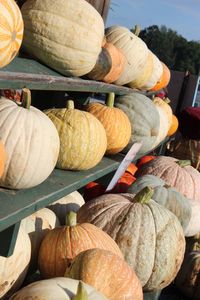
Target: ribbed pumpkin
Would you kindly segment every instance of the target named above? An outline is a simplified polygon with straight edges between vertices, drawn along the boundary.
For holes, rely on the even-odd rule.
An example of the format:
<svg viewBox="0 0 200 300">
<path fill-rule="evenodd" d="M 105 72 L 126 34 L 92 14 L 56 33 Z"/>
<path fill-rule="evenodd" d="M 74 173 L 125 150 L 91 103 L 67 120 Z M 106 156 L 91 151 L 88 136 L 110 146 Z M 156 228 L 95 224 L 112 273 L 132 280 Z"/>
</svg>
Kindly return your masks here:
<svg viewBox="0 0 200 300">
<path fill-rule="evenodd" d="M 194 199 L 200 202 L 200 188 L 199 190 L 200 182 L 200 173 L 196 169 L 191 166 L 189 161 L 181 160 L 174 158 L 166 156 L 160 156 L 140 167 L 136 176 L 140 176 L 148 174 L 154 175 L 164 180 L 166 184 L 177 189 L 181 193 L 189 199 Z"/>
<path fill-rule="evenodd" d="M 144 291 L 151 291 L 161 289 L 165 287 L 171 283 L 175 277 L 181 265 L 183 259 L 185 248 L 185 240 L 182 228 L 176 216 L 167 209 L 150 199 L 152 195 L 152 190 L 147 187 L 136 195 L 130 194 L 107 194 L 90 201 L 80 208 L 78 212 L 78 219 L 81 223 L 86 221 L 96 225 L 106 232 L 115 240 L 122 252 L 127 263 L 133 268 L 141 282 Z"/>
<path fill-rule="evenodd" d="M 170 136 L 171 136 L 176 133 L 176 132 L 178 129 L 179 123 L 177 118 L 173 113 L 172 118 L 172 122 L 167 135 Z"/>
<path fill-rule="evenodd" d="M 150 151 L 154 146 L 156 144 L 157 138 L 159 134 L 160 120 L 158 112 L 155 106 L 151 100 L 147 97 L 141 94 L 137 93 L 131 93 L 133 94 L 117 97 L 116 100 L 115 105 L 126 113 L 131 123 L 131 129 L 132 131 L 131 138 L 128 145 L 125 149 L 125 151 L 129 150 L 133 143 L 142 141 L 143 144 L 138 154 L 143 154 Z"/>
<path fill-rule="evenodd" d="M 65 272 L 66 268 L 71 262 L 79 253 L 88 249 L 99 248 L 112 251 L 112 252 L 121 257 L 123 257 L 121 252 L 116 243 L 104 232 L 100 229 L 93 225 L 88 223 L 76 224 L 76 213 L 70 212 L 67 219 L 67 225 L 53 229 L 46 236 L 42 242 L 39 253 L 39 260 L 38 258 L 39 269 L 43 278 L 50 278 L 58 276 L 63 276 Z"/>
<path fill-rule="evenodd" d="M 131 124 L 127 115 L 123 111 L 118 108 L 114 108 L 114 93 L 110 93 L 107 98 L 106 105 L 99 103 L 94 102 L 87 105 L 86 110 L 95 116 L 103 125 L 105 129 L 107 138 L 107 147 L 106 154 L 115 154 L 119 152 L 124 149 L 127 145 L 131 137 Z"/>
<path fill-rule="evenodd" d="M 86 170 L 91 168 L 97 165 L 101 160 L 106 151 L 107 146 L 107 142 L 106 133 L 104 128 L 100 121 L 90 113 L 74 109 L 74 102 L 70 100 L 67 103 L 67 108 L 59 109 L 50 109 L 46 111 L 47 116 L 52 120 L 56 127 L 60 137 L 60 151 L 58 160 L 57 167 L 61 169 L 78 170 Z"/>
<path fill-rule="evenodd" d="M 21 13 L 19 9 L 19 8 L 14 0 L 1 0 L 0 3 L 0 59 L 0 68 L 4 67 L 5 66 L 11 62 L 17 54 L 20 48 L 22 42 L 23 34 L 24 27 Z"/>
<path fill-rule="evenodd" d="M 18 289 L 22 284 L 27 272 L 30 260 L 31 254 L 31 245 L 30 240 L 27 234 L 22 227 L 20 227 L 17 238 L 13 254 L 7 258 L 0 256 L 0 299 L 3 299 L 3 297 L 12 295 L 12 293 Z"/>
<path fill-rule="evenodd" d="M 168 85 L 170 81 L 171 75 L 169 68 L 162 62 L 160 63 L 162 63 L 163 71 L 161 76 L 154 87 L 151 88 L 151 91 L 159 91 L 159 90 L 164 88 Z"/>
<path fill-rule="evenodd" d="M 78 210 L 85 202 L 83 198 L 79 192 L 78 191 L 74 191 L 66 196 L 54 202 L 47 207 L 52 210 L 55 213 L 59 220 L 61 225 L 65 225 L 66 220 L 66 216 L 68 212 L 72 211 L 77 212 Z"/>
<path fill-rule="evenodd" d="M 21 11 L 23 16 L 25 27 L 23 43 L 23 49 L 52 68 L 67 76 L 81 76 L 90 72 L 95 65 L 101 51 L 101 47 L 104 36 L 104 25 L 103 20 L 99 13 L 87 2 L 83 0 L 75 0 L 71 1 L 63 0 L 62 1 L 40 0 L 33 1 L 31 0 L 27 0 L 22 7 Z"/>
<path fill-rule="evenodd" d="M 148 49 L 146 45 L 138 36 L 134 34 L 128 29 L 124 27 L 118 26 L 112 26 L 107 28 L 105 32 L 107 41 L 115 45 L 119 49 L 120 49 L 126 58 L 126 62 L 125 67 L 123 71 L 118 80 L 115 81 L 116 84 L 121 85 L 127 84 L 135 80 L 142 72 L 146 63 L 149 54 Z"/>
<path fill-rule="evenodd" d="M 30 90 L 24 89 L 22 97 L 22 103 L 20 104 L 5 98 L 0 98 L 0 136 L 6 150 L 7 156 L 4 173 L 0 180 L 0 186 L 16 189 L 29 188 L 37 185 L 44 181 L 52 172 L 56 164 L 58 158 L 60 143 L 57 131 L 54 125 L 44 113 L 34 107 L 30 106 L 31 100 Z"/>
<path fill-rule="evenodd" d="M 110 300 L 122 300 L 126 299 L 143 300 L 143 295 L 141 285 L 137 277 L 130 267 L 126 263 L 123 259 L 112 252 L 100 249 L 90 249 L 79 254 L 74 260 L 70 268 L 66 270 L 65 276 L 81 280 L 88 284 L 89 284 L 105 295 Z"/>
<path fill-rule="evenodd" d="M 95 66 L 92 70 L 87 76 L 91 79 L 95 80 L 99 80 L 103 81 L 107 83 L 111 83 L 117 80 L 120 76 L 123 71 L 124 67 L 125 67 L 126 59 L 123 53 L 118 49 L 111 43 L 106 42 L 103 46 L 101 53 L 100 53 L 97 61 Z"/>
<path fill-rule="evenodd" d="M 186 229 L 185 230 L 185 235 L 186 237 L 190 237 L 195 235 L 200 232 L 200 201 L 191 199 L 189 199 L 189 201 L 191 206 L 192 212 L 190 221 Z"/>
<path fill-rule="evenodd" d="M 50 210 L 46 208 L 44 208 L 40 210 L 22 220 L 21 224 L 24 229 L 29 235 L 31 242 L 31 260 L 29 269 L 31 272 L 37 270 L 37 264 L 38 256 L 40 245 L 42 241 L 46 235 L 48 231 L 58 226 L 59 226 L 59 222 L 54 213 Z"/>
<path fill-rule="evenodd" d="M 4 170 L 7 157 L 6 153 L 5 148 L 2 142 L 0 140 L 0 178 L 3 174 Z"/>
<path fill-rule="evenodd" d="M 25 287 L 12 296 L 9 300 L 31 300 L 35 299 L 40 300 L 98 300 L 108 300 L 106 297 L 92 287 L 80 281 L 67 278 L 59 277 L 54 279 L 43 280 L 33 283 Z"/>
</svg>

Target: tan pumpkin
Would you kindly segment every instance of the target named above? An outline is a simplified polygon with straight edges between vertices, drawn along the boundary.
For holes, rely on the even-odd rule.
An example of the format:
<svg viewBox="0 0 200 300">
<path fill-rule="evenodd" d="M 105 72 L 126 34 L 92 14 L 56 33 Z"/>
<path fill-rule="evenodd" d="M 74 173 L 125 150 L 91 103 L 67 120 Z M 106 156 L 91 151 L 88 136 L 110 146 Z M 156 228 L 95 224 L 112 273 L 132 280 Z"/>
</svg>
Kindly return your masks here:
<svg viewBox="0 0 200 300">
<path fill-rule="evenodd" d="M 123 111 L 118 108 L 114 108 L 114 100 L 115 96 L 114 93 L 110 93 L 107 98 L 106 105 L 99 103 L 94 102 L 87 105 L 86 110 L 90 113 L 94 115 L 103 125 L 105 129 L 107 138 L 107 147 L 106 154 L 115 154 L 119 152 L 124 149 L 127 145 L 131 137 L 131 124 L 127 115 Z"/>
<path fill-rule="evenodd" d="M 190 165 L 190 161 L 184 160 L 178 160 L 178 159 L 166 156 L 160 156 L 140 167 L 137 173 L 137 176 L 141 176 L 147 174 L 154 175 L 163 179 L 166 183 L 168 185 L 175 188 L 189 199 L 193 199 L 199 201 L 200 201 L 200 188 L 199 190 L 200 182 L 200 173 L 194 168 Z"/>
<path fill-rule="evenodd" d="M 6 161 L 7 157 L 7 156 L 6 152 L 5 147 L 1 141 L 0 142 L 0 177 L 3 175 Z"/>
<path fill-rule="evenodd" d="M 55 213 L 59 220 L 61 225 L 65 225 L 66 221 L 66 215 L 71 211 L 77 212 L 78 210 L 85 202 L 82 196 L 81 195 L 78 191 L 74 191 L 66 196 L 54 202 L 47 207 L 52 210 Z"/>
<path fill-rule="evenodd" d="M 153 194 L 152 189 L 147 187 L 141 190 L 137 195 L 131 194 L 109 194 L 101 196 L 86 203 L 78 212 L 78 218 L 79 222 L 89 222 L 99 227 L 106 232 L 115 240 L 122 252 L 127 263 L 133 268 L 141 282 L 144 291 L 152 291 L 161 289 L 169 285 L 174 279 L 182 263 L 185 249 L 185 240 L 183 230 L 176 216 L 167 209 L 158 204 L 154 201 L 150 200 Z"/>
<path fill-rule="evenodd" d="M 21 286 L 27 273 L 28 267 L 30 261 L 31 253 L 31 243 L 28 235 L 21 226 L 19 230 L 13 254 L 7 258 L 0 256 L 0 300 L 11 295 Z"/>
<path fill-rule="evenodd" d="M 107 146 L 107 142 L 106 133 L 104 128 L 100 121 L 90 113 L 74 109 L 74 102 L 70 100 L 67 103 L 67 108 L 59 109 L 50 109 L 46 111 L 47 116 L 50 118 L 56 127 L 60 137 L 60 151 L 57 163 L 57 167 L 61 169 L 78 170 L 86 170 L 91 168 L 95 166 L 100 162 L 102 158 L 105 153 Z"/>
<path fill-rule="evenodd" d="M 124 27 L 118 26 L 112 26 L 107 28 L 105 32 L 106 37 L 107 41 L 115 45 L 119 49 L 120 49 L 126 58 L 126 62 L 125 67 L 123 71 L 118 80 L 114 82 L 119 85 L 124 85 L 135 80 L 142 72 L 146 63 L 149 54 L 148 49 L 146 45 L 138 36 L 133 33 L 128 29 Z"/>
<path fill-rule="evenodd" d="M 0 179 L 0 186 L 15 189 L 28 188 L 33 187 L 43 182 L 52 172 L 56 164 L 58 158 L 60 143 L 57 131 L 54 125 L 44 113 L 34 107 L 30 106 L 31 100 L 30 90 L 24 89 L 22 96 L 22 104 L 9 100 L 4 97 L 0 98 L 0 136 L 6 150 L 7 158 L 3 175 Z"/>
<path fill-rule="evenodd" d="M 169 68 L 162 62 L 161 62 L 163 67 L 163 71 L 161 76 L 154 87 L 151 88 L 151 91 L 158 91 L 164 88 L 168 85 L 170 81 L 171 75 Z"/>
<path fill-rule="evenodd" d="M 128 265 L 124 260 L 115 254 L 109 251 L 100 249 L 90 249 L 79 254 L 74 260 L 71 266 L 66 271 L 65 276 L 81 280 L 86 283 L 92 286 L 102 293 L 111 300 L 121 300 L 128 299 L 141 300 L 143 299 L 143 295 L 140 281 L 139 280 L 134 272 Z"/>
<path fill-rule="evenodd" d="M 38 256 L 40 245 L 42 241 L 46 235 L 48 231 L 60 225 L 58 220 L 56 216 L 52 211 L 47 208 L 44 208 L 40 210 L 22 220 L 21 224 L 26 232 L 28 233 L 31 241 L 31 260 L 29 268 L 30 273 L 31 272 L 37 270 L 37 264 Z"/>
<path fill-rule="evenodd" d="M 37 1 L 27 0 L 24 4 L 21 9 L 24 21 L 25 27 L 23 43 L 23 49 L 52 68 L 65 75 L 70 76 L 82 76 L 90 72 L 95 65 L 100 52 L 101 52 L 101 47 L 104 36 L 104 26 L 103 19 L 94 7 L 84 0 L 62 1 L 58 2 L 49 0 L 35 0 Z"/>
<path fill-rule="evenodd" d="M 78 224 L 76 222 L 76 213 L 70 212 L 67 219 L 67 225 L 53 229 L 46 236 L 42 242 L 39 253 L 39 257 L 38 261 L 39 269 L 43 278 L 50 278 L 64 275 L 66 268 L 71 262 L 79 253 L 88 249 L 99 248 L 111 251 L 122 258 L 123 256 L 120 250 L 115 242 L 104 232 L 100 229 L 93 225 L 88 223 Z"/>
<path fill-rule="evenodd" d="M 0 68 L 4 67 L 5 66 L 11 62 L 17 54 L 20 48 L 22 42 L 24 27 L 22 16 L 20 10 L 18 6 L 14 0 L 1 0 L 0 3 L 0 21 L 1 19 L 0 28 Z"/>
<path fill-rule="evenodd" d="M 12 300 L 31 300 L 35 299 L 40 300 L 98 300 L 108 300 L 104 295 L 97 291 L 92 287 L 80 281 L 62 277 L 52 278 L 54 279 L 43 280 L 33 283 L 27 286 L 20 290 L 9 299 Z"/>
</svg>

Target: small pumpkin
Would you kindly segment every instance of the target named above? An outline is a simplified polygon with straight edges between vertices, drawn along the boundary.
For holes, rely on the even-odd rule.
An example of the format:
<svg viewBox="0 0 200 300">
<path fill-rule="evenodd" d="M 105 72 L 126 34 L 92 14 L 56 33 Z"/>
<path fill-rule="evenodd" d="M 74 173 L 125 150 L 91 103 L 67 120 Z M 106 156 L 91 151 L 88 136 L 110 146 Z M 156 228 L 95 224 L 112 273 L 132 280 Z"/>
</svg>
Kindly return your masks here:
<svg viewBox="0 0 200 300">
<path fill-rule="evenodd" d="M 60 145 L 59 137 L 56 129 L 54 125 L 45 114 L 31 105 L 31 95 L 29 90 L 23 88 L 22 97 L 22 103 L 15 102 L 2 97 L 0 99 L 0 134 L 1 140 L 5 147 L 7 155 L 7 158 L 3 175 L 0 179 L 0 186 L 15 189 L 30 188 L 42 183 L 52 172 L 56 164 L 58 157 Z"/>
<path fill-rule="evenodd" d="M 86 203 L 78 212 L 78 218 L 79 222 L 89 222 L 99 227 L 106 232 L 115 240 L 122 252 L 127 263 L 133 268 L 141 282 L 144 291 L 152 291 L 164 288 L 173 281 L 182 263 L 185 249 L 185 240 L 183 230 L 176 216 L 167 209 L 151 200 L 152 194 L 152 188 L 146 187 L 136 195 L 130 194 L 111 194 L 103 195 Z"/>
<path fill-rule="evenodd" d="M 134 272 L 122 258 L 111 252 L 106 250 L 98 249 L 90 249 L 83 252 L 76 256 L 70 267 L 65 271 L 65 276 L 68 277 L 81 280 L 86 283 L 92 286 L 102 293 L 111 300 L 122 300 L 127 299 L 142 300 L 143 296 L 141 284 L 139 280 Z"/>
<path fill-rule="evenodd" d="M 49 117 L 56 127 L 60 137 L 60 151 L 57 163 L 57 167 L 61 169 L 76 170 L 86 170 L 91 168 L 97 165 L 101 160 L 105 153 L 107 146 L 107 139 L 105 130 L 103 126 L 99 120 L 91 114 L 74 108 L 74 102 L 68 99 L 66 108 L 50 109 L 45 112 L 48 117 Z"/>
<path fill-rule="evenodd" d="M 107 147 L 106 154 L 115 154 L 123 150 L 127 145 L 130 139 L 131 135 L 131 124 L 127 115 L 123 111 L 118 108 L 114 107 L 114 100 L 115 96 L 114 93 L 110 93 L 107 98 L 106 105 L 99 103 L 94 102 L 87 105 L 86 110 L 93 115 L 101 122 L 105 129 L 107 138 Z"/>
<path fill-rule="evenodd" d="M 18 6 L 14 0 L 1 0 L 0 5 L 0 18 L 1 22 L 0 27 L 0 35 L 1 39 L 0 48 L 0 68 L 1 68 L 9 64 L 15 57 L 20 49 L 23 37 L 24 26 L 22 16 L 20 10 Z"/>
<path fill-rule="evenodd" d="M 177 189 L 181 193 L 189 199 L 193 199 L 199 201 L 200 201 L 200 188 L 199 190 L 200 182 L 200 173 L 194 168 L 190 165 L 190 161 L 186 160 L 179 160 L 175 158 L 167 156 L 160 156 L 140 167 L 135 176 L 140 176 L 144 175 L 149 174 L 159 177 L 164 180 L 166 184 Z"/>
<path fill-rule="evenodd" d="M 137 163 L 137 168 L 139 168 L 144 164 L 154 159 L 155 158 L 157 157 L 153 155 L 146 155 L 148 156 L 144 156 L 139 159 Z"/>
<path fill-rule="evenodd" d="M 160 63 L 162 63 L 163 71 L 161 76 L 155 85 L 151 89 L 151 91 L 158 91 L 164 88 L 168 85 L 170 81 L 171 75 L 169 68 L 162 62 Z"/>
<path fill-rule="evenodd" d="M 5 148 L 2 142 L 0 142 L 0 177 L 3 175 L 6 161 L 7 157 Z"/>
<path fill-rule="evenodd" d="M 40 248 L 39 255 L 38 263 L 40 272 L 43 278 L 50 278 L 64 275 L 66 268 L 77 255 L 81 252 L 88 249 L 95 248 L 99 248 L 109 250 L 123 258 L 122 254 L 117 245 L 107 234 L 100 229 L 93 225 L 88 223 L 78 224 L 76 222 L 76 213 L 70 212 L 67 218 L 67 225 L 65 226 L 55 228 L 47 233 L 47 234 L 43 240 Z"/>
<path fill-rule="evenodd" d="M 109 300 L 105 296 L 96 290 L 92 287 L 80 281 L 62 277 L 59 277 L 51 279 L 38 281 L 27 286 L 20 290 L 11 297 L 10 300 L 30 300 L 34 299 L 41 300 L 99 300 Z"/>
<path fill-rule="evenodd" d="M 159 97 L 154 97 L 153 100 L 153 102 L 156 106 L 161 108 L 165 113 L 167 117 L 168 121 L 168 126 L 170 129 L 172 122 L 172 118 L 173 114 L 171 106 L 169 105 L 171 101 L 169 100 L 171 99 L 167 98 L 162 99 Z"/>
<path fill-rule="evenodd" d="M 167 136 L 171 136 L 175 134 L 178 129 L 179 125 L 179 123 L 177 118 L 173 113 L 172 118 L 172 122 L 168 132 Z"/>
<path fill-rule="evenodd" d="M 125 65 L 126 59 L 123 53 L 118 49 L 111 43 L 106 42 L 102 47 L 102 50 L 99 56 L 95 66 L 89 74 L 87 74 L 87 77 L 94 80 L 99 80 L 103 81 L 107 83 L 111 83 L 117 80 L 123 71 Z"/>
</svg>

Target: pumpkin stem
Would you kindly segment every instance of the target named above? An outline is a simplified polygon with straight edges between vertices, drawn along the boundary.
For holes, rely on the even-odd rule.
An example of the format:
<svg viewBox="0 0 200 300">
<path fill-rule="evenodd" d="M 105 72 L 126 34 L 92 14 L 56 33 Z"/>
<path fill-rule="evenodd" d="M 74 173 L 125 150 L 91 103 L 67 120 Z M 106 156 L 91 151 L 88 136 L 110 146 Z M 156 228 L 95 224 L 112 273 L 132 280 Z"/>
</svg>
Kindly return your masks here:
<svg viewBox="0 0 200 300">
<path fill-rule="evenodd" d="M 106 106 L 110 107 L 111 108 L 114 106 L 115 94 L 112 92 L 108 94 L 106 101 Z"/>
<path fill-rule="evenodd" d="M 73 296 L 72 300 L 88 300 L 88 295 L 86 290 L 83 285 L 83 282 L 80 281 L 78 285 L 77 292 L 78 293 L 74 296 Z"/>
<path fill-rule="evenodd" d="M 74 109 L 74 101 L 72 100 L 67 100 L 67 101 L 66 105 L 67 109 Z"/>
<path fill-rule="evenodd" d="M 71 211 L 68 213 L 67 214 L 66 221 L 66 225 L 69 226 L 76 226 L 77 224 L 77 214 L 75 212 Z"/>
<path fill-rule="evenodd" d="M 22 89 L 21 107 L 28 109 L 30 109 L 31 103 L 31 93 L 29 89 L 25 88 Z"/>
<path fill-rule="evenodd" d="M 152 187 L 148 186 L 144 188 L 138 193 L 136 195 L 134 198 L 134 202 L 139 202 L 137 203 L 145 204 L 149 202 L 152 198 L 154 191 Z"/>
<path fill-rule="evenodd" d="M 176 163 L 181 167 L 191 166 L 191 161 L 189 160 L 178 160 Z"/>
<path fill-rule="evenodd" d="M 171 102 L 169 98 L 167 97 L 163 99 L 164 102 L 168 104 Z"/>
<path fill-rule="evenodd" d="M 135 27 L 133 31 L 133 33 L 137 36 L 139 36 L 141 29 L 139 25 L 135 25 Z"/>
</svg>

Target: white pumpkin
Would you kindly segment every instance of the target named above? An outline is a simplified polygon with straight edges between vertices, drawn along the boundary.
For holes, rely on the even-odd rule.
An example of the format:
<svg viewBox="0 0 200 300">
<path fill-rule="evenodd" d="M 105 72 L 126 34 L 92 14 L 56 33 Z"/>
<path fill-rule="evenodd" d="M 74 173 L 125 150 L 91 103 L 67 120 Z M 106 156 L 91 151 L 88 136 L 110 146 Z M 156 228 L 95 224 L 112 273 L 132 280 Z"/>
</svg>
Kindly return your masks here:
<svg viewBox="0 0 200 300">
<path fill-rule="evenodd" d="M 161 62 L 156 55 L 152 53 L 153 57 L 153 67 L 151 75 L 148 79 L 144 84 L 141 89 L 145 90 L 149 90 L 154 87 L 160 78 L 163 72 L 163 66 Z"/>
<path fill-rule="evenodd" d="M 50 209 L 55 213 L 59 220 L 62 226 L 66 224 L 66 217 L 68 212 L 72 211 L 77 212 L 78 210 L 85 202 L 83 198 L 79 192 L 78 191 L 74 191 L 66 196 L 54 202 L 50 205 L 47 207 Z"/>
<path fill-rule="evenodd" d="M 45 180 L 52 172 L 56 164 L 59 155 L 60 141 L 57 131 L 54 125 L 48 117 L 44 113 L 32 106 L 29 107 L 30 99 L 29 91 L 25 90 L 23 93 L 24 96 L 23 107 L 15 102 L 2 97 L 0 100 L 0 139 L 3 143 L 5 147 L 7 156 L 4 173 L 0 180 L 0 186 L 15 189 L 28 188 L 36 186 Z"/>
<path fill-rule="evenodd" d="M 197 200 L 193 200 L 189 199 L 190 205 L 191 203 L 192 213 L 191 218 L 189 223 L 185 231 L 185 235 L 186 237 L 190 237 L 195 235 L 199 233 L 200 231 L 200 202 Z"/>
<path fill-rule="evenodd" d="M 160 123 L 159 129 L 159 133 L 156 140 L 155 145 L 155 146 L 161 143 L 166 137 L 169 130 L 169 124 L 167 116 L 164 110 L 159 105 L 155 105 L 156 108 L 159 114 L 160 121 L 159 125 Z"/>
</svg>

